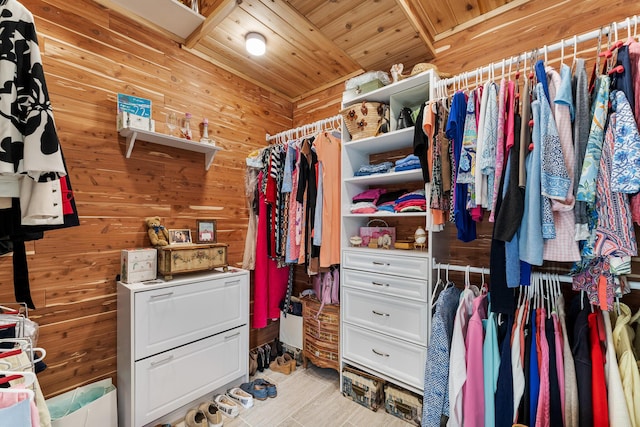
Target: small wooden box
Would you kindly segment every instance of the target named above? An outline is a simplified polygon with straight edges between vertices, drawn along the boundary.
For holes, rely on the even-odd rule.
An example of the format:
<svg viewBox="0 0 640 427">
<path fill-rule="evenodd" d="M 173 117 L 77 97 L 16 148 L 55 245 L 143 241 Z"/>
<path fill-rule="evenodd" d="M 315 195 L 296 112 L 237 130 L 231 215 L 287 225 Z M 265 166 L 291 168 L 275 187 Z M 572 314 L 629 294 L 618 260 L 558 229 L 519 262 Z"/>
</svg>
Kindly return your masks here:
<svg viewBox="0 0 640 427">
<path fill-rule="evenodd" d="M 214 244 L 174 245 L 163 246 L 158 248 L 158 271 L 166 280 L 170 280 L 174 274 L 211 270 L 222 266 L 226 272 L 228 266 L 227 255 L 227 244 L 216 243 Z"/>
<path fill-rule="evenodd" d="M 415 394 L 403 389 L 387 384 L 384 386 L 385 404 L 385 408 L 386 412 L 403 420 L 419 427 L 421 425 L 423 402 L 423 397 Z"/>
<path fill-rule="evenodd" d="M 377 409 L 383 405 L 384 398 L 383 393 L 384 380 L 354 368 L 345 366 L 342 372 L 342 385 L 343 395 L 373 411 L 377 411 Z"/>
</svg>

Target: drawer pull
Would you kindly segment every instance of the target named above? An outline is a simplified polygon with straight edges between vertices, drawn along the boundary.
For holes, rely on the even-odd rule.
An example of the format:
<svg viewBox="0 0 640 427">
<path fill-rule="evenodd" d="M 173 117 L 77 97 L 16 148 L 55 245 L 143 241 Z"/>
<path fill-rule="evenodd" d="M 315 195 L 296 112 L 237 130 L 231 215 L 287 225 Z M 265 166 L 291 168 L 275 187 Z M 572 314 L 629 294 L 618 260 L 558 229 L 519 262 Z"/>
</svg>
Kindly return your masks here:
<svg viewBox="0 0 640 427">
<path fill-rule="evenodd" d="M 389 317 L 390 315 L 391 314 L 379 312 L 374 310 L 372 310 L 372 313 L 379 316 Z"/>
<path fill-rule="evenodd" d="M 167 362 L 171 361 L 174 357 L 175 356 L 171 355 L 166 358 L 155 362 L 151 362 L 151 366 L 154 367 Z"/>
<path fill-rule="evenodd" d="M 374 349 L 372 349 L 372 352 L 379 356 L 386 357 L 390 357 L 390 355 L 386 353 L 379 352 Z"/>
<path fill-rule="evenodd" d="M 376 286 L 381 286 L 387 287 L 391 286 L 387 283 L 371 282 L 372 284 Z"/>
<path fill-rule="evenodd" d="M 161 294 L 151 295 L 150 297 L 151 299 L 155 299 L 163 297 L 168 297 L 173 295 L 174 294 L 173 290 L 172 292 L 169 292 Z"/>
<path fill-rule="evenodd" d="M 240 335 L 240 332 L 237 332 L 237 333 L 227 336 L 225 336 L 225 340 L 228 339 L 232 338 L 236 336 Z"/>
<path fill-rule="evenodd" d="M 225 286 L 239 284 L 240 282 L 240 280 L 233 280 L 231 281 L 227 281 L 225 282 Z"/>
<path fill-rule="evenodd" d="M 391 265 L 389 263 L 374 261 L 373 260 L 373 265 L 387 266 Z"/>
</svg>

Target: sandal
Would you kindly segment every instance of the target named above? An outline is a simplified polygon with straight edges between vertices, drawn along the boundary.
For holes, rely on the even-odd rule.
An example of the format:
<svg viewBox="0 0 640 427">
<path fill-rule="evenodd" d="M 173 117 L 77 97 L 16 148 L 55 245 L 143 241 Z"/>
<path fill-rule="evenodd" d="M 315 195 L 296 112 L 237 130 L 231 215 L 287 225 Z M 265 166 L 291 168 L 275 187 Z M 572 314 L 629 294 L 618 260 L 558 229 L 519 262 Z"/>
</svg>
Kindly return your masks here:
<svg viewBox="0 0 640 427">
<path fill-rule="evenodd" d="M 239 408 L 237 403 L 225 395 L 220 394 L 216 395 L 213 401 L 214 403 L 223 414 L 229 417 L 234 418 L 238 416 L 239 412 Z"/>
<path fill-rule="evenodd" d="M 245 392 L 251 395 L 254 399 L 261 400 L 266 400 L 268 396 L 268 392 L 266 386 L 260 384 L 256 384 L 254 380 L 254 382 L 244 383 L 240 385 L 240 389 Z"/>
<path fill-rule="evenodd" d="M 226 395 L 238 402 L 245 408 L 251 408 L 254 404 L 252 395 L 238 387 L 228 389 Z"/>
</svg>

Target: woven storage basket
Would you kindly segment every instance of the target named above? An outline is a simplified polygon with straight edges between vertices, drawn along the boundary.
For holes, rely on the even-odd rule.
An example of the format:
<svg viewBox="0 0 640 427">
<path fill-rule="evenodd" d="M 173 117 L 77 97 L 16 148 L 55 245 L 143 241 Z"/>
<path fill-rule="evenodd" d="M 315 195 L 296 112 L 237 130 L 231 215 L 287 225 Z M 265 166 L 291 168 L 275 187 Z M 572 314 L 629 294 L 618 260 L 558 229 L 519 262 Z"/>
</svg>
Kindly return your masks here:
<svg viewBox="0 0 640 427">
<path fill-rule="evenodd" d="M 385 104 L 378 102 L 370 102 L 364 101 L 360 103 L 354 104 L 343 109 L 340 113 L 343 117 L 343 120 L 348 130 L 352 140 L 360 139 L 375 136 L 379 133 L 379 130 L 383 120 L 384 111 L 383 107 Z"/>
</svg>

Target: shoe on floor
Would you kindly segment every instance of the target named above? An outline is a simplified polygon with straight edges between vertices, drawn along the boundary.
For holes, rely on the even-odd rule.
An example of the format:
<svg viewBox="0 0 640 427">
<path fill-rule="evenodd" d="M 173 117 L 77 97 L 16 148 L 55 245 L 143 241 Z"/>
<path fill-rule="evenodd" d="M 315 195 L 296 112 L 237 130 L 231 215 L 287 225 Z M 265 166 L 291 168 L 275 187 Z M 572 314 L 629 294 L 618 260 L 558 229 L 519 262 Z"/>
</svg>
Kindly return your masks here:
<svg viewBox="0 0 640 427">
<path fill-rule="evenodd" d="M 222 415 L 220 411 L 214 402 L 209 401 L 201 404 L 198 409 L 204 413 L 207 419 L 208 423 L 208 427 L 223 427 L 223 422 Z"/>
<path fill-rule="evenodd" d="M 205 413 L 198 409 L 192 409 L 188 411 L 184 421 L 185 421 L 186 427 L 208 427 L 208 421 Z"/>
<path fill-rule="evenodd" d="M 258 354 L 257 350 L 251 350 L 249 353 L 249 375 L 252 376 L 257 372 L 258 368 Z"/>
<path fill-rule="evenodd" d="M 269 365 L 265 365 L 265 360 L 264 349 L 260 346 L 257 350 L 258 355 L 257 358 L 257 369 L 259 372 L 263 372 L 266 367 Z"/>
<path fill-rule="evenodd" d="M 215 404 L 222 413 L 230 418 L 234 418 L 238 416 L 239 412 L 239 405 L 232 399 L 225 395 L 220 394 L 215 396 L 214 401 Z"/>
<path fill-rule="evenodd" d="M 278 356 L 275 360 L 271 362 L 269 366 L 272 371 L 277 372 L 284 373 L 282 374 L 289 375 L 291 372 L 291 365 L 287 360 L 286 362 L 283 356 Z"/>
<path fill-rule="evenodd" d="M 260 384 L 255 384 L 255 380 L 254 382 L 250 382 L 241 384 L 240 387 L 241 390 L 251 395 L 254 399 L 261 400 L 266 400 L 268 396 L 267 386 Z"/>
<path fill-rule="evenodd" d="M 289 353 L 284 353 L 282 356 L 285 362 L 289 363 L 291 368 L 291 372 L 295 371 L 296 367 L 296 361 L 294 357 Z"/>
<path fill-rule="evenodd" d="M 267 395 L 268 397 L 275 398 L 277 395 L 277 388 L 275 384 L 271 383 L 266 380 L 262 378 L 258 378 L 260 379 L 256 379 L 253 383 L 256 385 L 261 385 L 265 387 L 266 387 Z"/>
<path fill-rule="evenodd" d="M 251 408 L 253 405 L 253 396 L 247 392 L 238 387 L 228 389 L 226 395 L 238 402 L 245 408 Z"/>
</svg>

